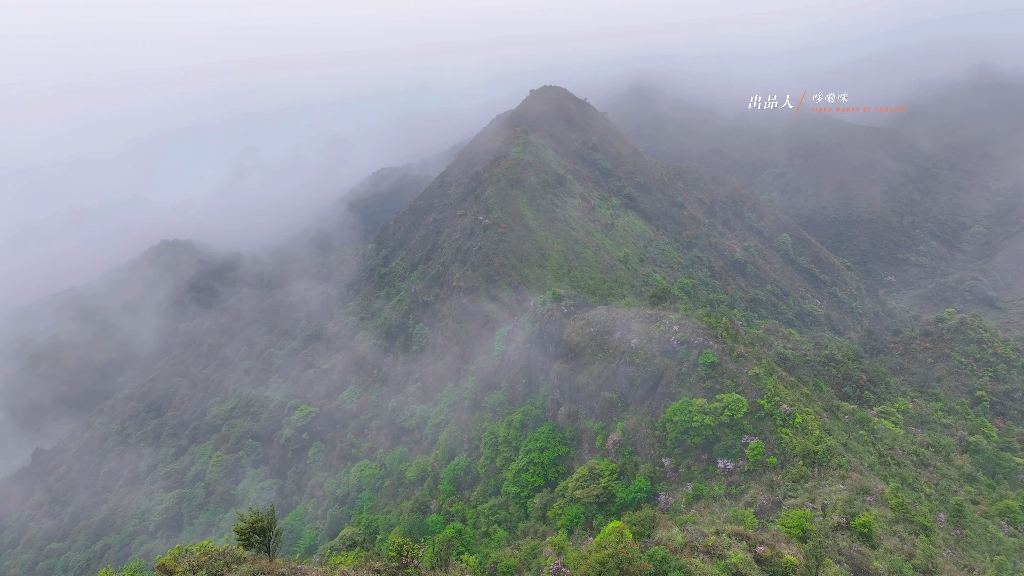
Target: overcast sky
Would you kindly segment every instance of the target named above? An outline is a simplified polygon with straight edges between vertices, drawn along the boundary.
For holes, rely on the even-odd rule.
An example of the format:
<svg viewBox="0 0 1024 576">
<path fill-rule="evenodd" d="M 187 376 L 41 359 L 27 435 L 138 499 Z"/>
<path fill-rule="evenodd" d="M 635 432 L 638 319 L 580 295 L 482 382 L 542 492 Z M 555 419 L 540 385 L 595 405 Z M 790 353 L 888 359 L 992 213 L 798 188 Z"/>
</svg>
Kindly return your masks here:
<svg viewBox="0 0 1024 576">
<path fill-rule="evenodd" d="M 741 109 L 750 94 L 836 88 L 858 96 L 895 102 L 912 87 L 981 65 L 1019 70 L 1024 13 L 1016 0 L 805 1 L 617 2 L 590 0 L 295 2 L 260 0 L 101 1 L 0 0 L 0 311 L 88 279 L 166 237 L 190 237 L 228 248 L 255 248 L 280 240 L 319 208 L 377 167 L 409 161 L 450 146 L 523 98 L 531 87 L 556 83 L 596 102 L 638 78 L 654 79 L 703 98 L 723 110 Z"/>
</svg>

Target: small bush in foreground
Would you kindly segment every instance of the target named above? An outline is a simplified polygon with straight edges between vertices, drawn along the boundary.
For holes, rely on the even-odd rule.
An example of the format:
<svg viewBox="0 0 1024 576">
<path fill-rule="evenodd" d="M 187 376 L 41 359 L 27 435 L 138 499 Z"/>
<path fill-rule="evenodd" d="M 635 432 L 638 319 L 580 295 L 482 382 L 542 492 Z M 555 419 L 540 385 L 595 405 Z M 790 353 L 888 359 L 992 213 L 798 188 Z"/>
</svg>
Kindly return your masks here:
<svg viewBox="0 0 1024 576">
<path fill-rule="evenodd" d="M 167 556 L 157 556 L 155 570 L 156 574 L 163 576 L 223 576 L 233 568 L 242 564 L 245 560 L 244 552 L 241 548 L 228 545 L 216 546 L 211 541 L 204 541 L 194 545 L 184 544 L 178 545 L 168 551 Z"/>
</svg>

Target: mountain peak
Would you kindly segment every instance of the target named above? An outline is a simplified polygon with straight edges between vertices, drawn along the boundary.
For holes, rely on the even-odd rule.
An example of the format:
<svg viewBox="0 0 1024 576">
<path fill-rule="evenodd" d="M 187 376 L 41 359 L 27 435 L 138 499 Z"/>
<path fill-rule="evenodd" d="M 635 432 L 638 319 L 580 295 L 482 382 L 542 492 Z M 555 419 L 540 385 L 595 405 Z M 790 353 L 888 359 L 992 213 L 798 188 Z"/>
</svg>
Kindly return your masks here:
<svg viewBox="0 0 1024 576">
<path fill-rule="evenodd" d="M 593 109 L 584 99 L 578 97 L 567 89 L 552 85 L 547 85 L 536 89 L 531 89 L 529 95 L 514 109 L 515 113 L 526 113 L 540 111 L 548 111 L 558 109 L 563 111 Z"/>
<path fill-rule="evenodd" d="M 533 90 L 503 121 L 505 128 L 510 131 L 521 129 L 550 136 L 557 137 L 562 133 L 570 134 L 577 138 L 582 137 L 602 139 L 621 135 L 603 115 L 584 99 L 578 97 L 568 90 L 557 86 L 545 86 Z"/>
<path fill-rule="evenodd" d="M 367 309 L 390 307 L 381 294 L 416 294 L 405 309 L 409 314 L 429 316 L 430 303 L 475 293 L 498 299 L 559 289 L 577 293 L 594 302 L 659 301 L 663 282 L 694 284 L 694 294 L 687 305 L 713 307 L 725 302 L 794 324 L 838 326 L 855 319 L 863 296 L 858 281 L 832 256 L 793 224 L 719 175 L 662 165 L 640 150 L 599 111 L 564 88 L 549 85 L 532 91 L 516 108 L 495 118 L 418 198 L 376 232 L 367 270 L 375 270 L 368 297 L 377 301 Z M 794 239 L 799 248 L 779 245 L 779 238 Z M 756 301 L 744 302 L 735 294 L 758 294 Z M 415 325 L 411 317 L 402 319 L 395 326 Z"/>
</svg>

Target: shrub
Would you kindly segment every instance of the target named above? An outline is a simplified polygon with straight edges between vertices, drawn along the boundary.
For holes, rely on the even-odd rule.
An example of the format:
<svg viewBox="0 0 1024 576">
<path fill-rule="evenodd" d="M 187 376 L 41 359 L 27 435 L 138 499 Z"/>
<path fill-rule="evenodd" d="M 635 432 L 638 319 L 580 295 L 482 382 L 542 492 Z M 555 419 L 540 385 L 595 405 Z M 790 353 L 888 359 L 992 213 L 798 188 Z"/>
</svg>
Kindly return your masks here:
<svg viewBox="0 0 1024 576">
<path fill-rule="evenodd" d="M 714 437 L 721 428 L 741 420 L 746 414 L 749 408 L 748 399 L 734 393 L 716 395 L 716 402 L 710 403 L 704 398 L 683 398 L 669 406 L 659 421 L 659 427 L 672 444 L 681 440 L 691 445 L 698 445 Z"/>
<path fill-rule="evenodd" d="M 709 349 L 705 349 L 699 356 L 698 361 L 700 373 L 705 377 L 710 377 L 713 373 L 713 366 L 719 362 L 718 358 L 714 356 L 713 352 Z"/>
<path fill-rule="evenodd" d="M 919 573 L 924 574 L 935 574 L 939 573 L 939 551 L 928 538 L 922 535 L 916 541 L 914 558 L 911 562 L 911 566 Z"/>
<path fill-rule="evenodd" d="M 637 476 L 631 484 L 622 486 L 616 491 L 615 502 L 615 506 L 617 510 L 629 509 L 642 502 L 651 498 L 654 492 L 649 479 L 643 476 Z"/>
<path fill-rule="evenodd" d="M 876 540 L 878 528 L 876 518 L 869 511 L 861 514 L 850 522 L 850 526 L 857 538 L 867 545 L 873 545 Z"/>
<path fill-rule="evenodd" d="M 582 526 L 586 520 L 586 508 L 582 505 L 578 504 L 574 504 L 566 507 L 562 510 L 560 515 L 558 516 L 557 525 L 560 530 L 572 530 Z"/>
<path fill-rule="evenodd" d="M 802 542 L 808 541 L 815 529 L 811 511 L 806 509 L 793 509 L 782 512 L 777 523 L 779 528 L 786 534 Z"/>
<path fill-rule="evenodd" d="M 792 257 L 793 255 L 793 246 L 791 237 L 787 233 L 783 233 L 777 238 L 777 242 L 782 250 L 783 254 Z"/>
<path fill-rule="evenodd" d="M 98 572 L 98 576 L 149 576 L 150 572 L 146 568 L 145 564 L 139 557 L 133 558 L 119 570 L 115 570 L 109 565 Z"/>
<path fill-rule="evenodd" d="M 425 551 L 425 544 L 417 544 L 406 538 L 393 536 L 387 542 L 387 565 L 388 573 L 397 575 L 404 574 L 418 574 L 422 572 L 422 563 Z"/>
<path fill-rule="evenodd" d="M 540 488 L 546 484 L 555 482 L 564 475 L 564 467 L 559 458 L 569 452 L 562 435 L 553 422 L 548 422 L 527 436 L 520 447 L 519 454 L 511 463 L 505 473 L 506 478 L 501 490 L 503 495 L 515 502 L 523 504 L 535 495 Z"/>
<path fill-rule="evenodd" d="M 993 514 L 999 519 L 1005 521 L 1010 525 L 1019 529 L 1024 526 L 1024 508 L 1018 502 L 1011 500 L 1004 500 L 993 507 Z"/>
<path fill-rule="evenodd" d="M 369 540 L 361 529 L 351 526 L 347 526 L 341 531 L 336 538 L 324 546 L 322 550 L 334 553 L 347 553 L 362 549 L 366 550 L 370 548 L 370 544 Z"/>
<path fill-rule="evenodd" d="M 965 526 L 971 511 L 963 497 L 957 496 L 950 499 L 949 508 L 949 518 L 955 526 L 961 527 Z"/>
<path fill-rule="evenodd" d="M 653 576 L 672 576 L 693 573 L 682 559 L 676 556 L 663 546 L 655 546 L 643 554 L 643 560 L 651 567 L 649 573 Z"/>
<path fill-rule="evenodd" d="M 640 550 L 627 527 L 622 522 L 614 521 L 605 527 L 589 546 L 582 552 L 578 568 L 572 572 L 577 576 L 639 576 L 648 572 L 652 567 L 643 560 Z"/>
<path fill-rule="evenodd" d="M 204 541 L 194 545 L 184 544 L 177 545 L 164 556 L 157 556 L 155 570 L 156 574 L 163 576 L 222 576 L 235 567 L 243 563 L 245 559 L 243 549 L 229 545 L 215 546 L 211 541 Z"/>
<path fill-rule="evenodd" d="M 793 556 L 774 549 L 768 549 L 763 546 L 759 546 L 754 555 L 754 560 L 768 576 L 795 576 L 799 567 L 799 560 Z"/>
<path fill-rule="evenodd" d="M 426 563 L 433 568 L 447 569 L 453 559 L 470 554 L 473 550 L 474 533 L 463 524 L 456 522 L 445 527 L 443 531 L 434 538 L 432 545 L 426 555 Z"/>
<path fill-rule="evenodd" d="M 283 529 L 277 526 L 275 507 L 271 504 L 265 513 L 255 508 L 250 507 L 247 514 L 237 513 L 238 522 L 232 526 L 235 537 L 241 548 L 247 551 L 266 556 L 270 560 L 274 560 L 282 545 Z"/>
<path fill-rule="evenodd" d="M 356 550 L 351 552 L 334 553 L 329 551 L 323 556 L 328 566 L 348 568 L 359 568 L 368 565 L 370 554 L 364 550 Z"/>
<path fill-rule="evenodd" d="M 622 521 L 627 527 L 638 541 L 642 542 L 649 539 L 654 535 L 658 522 L 658 515 L 650 506 L 645 506 L 639 510 L 626 513 L 622 517 Z"/>
<path fill-rule="evenodd" d="M 746 452 L 748 464 L 747 467 L 749 469 L 756 466 L 765 460 L 765 445 L 763 441 L 759 440 L 753 440 L 748 446 Z"/>
<path fill-rule="evenodd" d="M 314 407 L 306 405 L 300 405 L 291 416 L 291 420 L 294 426 L 299 427 L 306 425 L 318 414 L 319 410 Z"/>
<path fill-rule="evenodd" d="M 749 530 L 756 530 L 758 526 L 758 521 L 752 509 L 740 509 L 730 512 L 730 521 L 735 525 L 743 527 Z"/>
<path fill-rule="evenodd" d="M 592 459 L 575 471 L 571 476 L 560 483 L 556 489 L 557 501 L 553 511 L 557 515 L 561 514 L 573 505 L 580 505 L 588 512 L 594 512 L 603 507 L 613 503 L 619 488 L 618 478 L 619 470 L 617 465 L 610 461 L 603 459 Z"/>
</svg>

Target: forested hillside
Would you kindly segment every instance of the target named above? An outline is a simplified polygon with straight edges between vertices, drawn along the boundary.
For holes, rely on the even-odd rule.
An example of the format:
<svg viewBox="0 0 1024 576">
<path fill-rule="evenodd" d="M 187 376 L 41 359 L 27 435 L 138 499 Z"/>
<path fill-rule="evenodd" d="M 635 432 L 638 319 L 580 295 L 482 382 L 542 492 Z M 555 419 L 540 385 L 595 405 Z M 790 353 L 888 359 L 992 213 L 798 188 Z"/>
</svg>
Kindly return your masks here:
<svg viewBox="0 0 1024 576">
<path fill-rule="evenodd" d="M 11 576 L 184 574 L 763 575 L 1020 574 L 1024 568 L 1024 346 L 975 314 L 912 307 L 910 292 L 957 273 L 945 259 L 993 258 L 1007 248 L 1015 189 L 1005 186 L 990 206 L 964 207 L 969 171 L 905 137 L 824 120 L 793 125 L 788 158 L 736 157 L 723 164 L 672 147 L 705 147 L 674 131 L 671 114 L 639 131 L 638 117 L 608 116 L 563 89 L 546 85 L 491 122 L 441 169 L 426 165 L 387 169 L 372 176 L 346 202 L 349 212 L 269 254 L 222 254 L 178 240 L 157 245 L 109 285 L 133 287 L 157 277 L 165 292 L 123 290 L 79 301 L 95 318 L 123 317 L 118 323 L 49 336 L 11 336 L 5 349 L 19 394 L 5 396 L 5 405 L 73 422 L 74 431 L 0 483 L 0 572 Z M 237 512 L 272 505 L 283 533 L 275 561 L 235 549 Z M 840 141 L 857 161 L 847 172 L 821 168 L 810 147 Z M 868 179 L 878 192 L 872 205 L 855 205 L 852 185 Z M 146 347 L 138 337 L 140 294 L 146 296 Z M 891 297 L 886 273 L 910 285 Z M 970 304 L 985 312 L 985 292 L 972 293 Z M 339 227 L 356 220 L 358 235 Z"/>
</svg>

